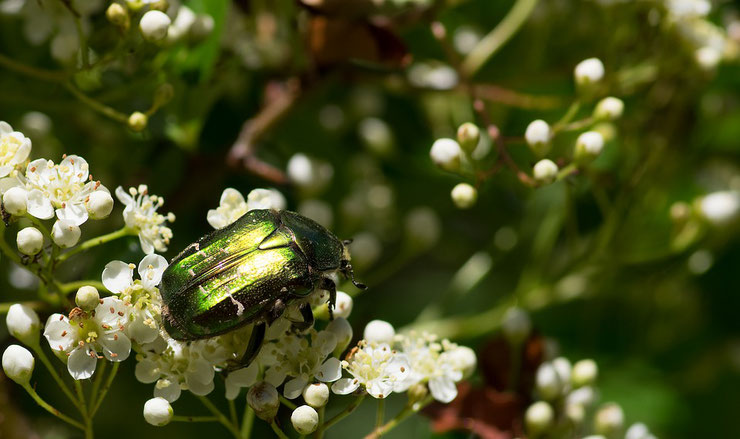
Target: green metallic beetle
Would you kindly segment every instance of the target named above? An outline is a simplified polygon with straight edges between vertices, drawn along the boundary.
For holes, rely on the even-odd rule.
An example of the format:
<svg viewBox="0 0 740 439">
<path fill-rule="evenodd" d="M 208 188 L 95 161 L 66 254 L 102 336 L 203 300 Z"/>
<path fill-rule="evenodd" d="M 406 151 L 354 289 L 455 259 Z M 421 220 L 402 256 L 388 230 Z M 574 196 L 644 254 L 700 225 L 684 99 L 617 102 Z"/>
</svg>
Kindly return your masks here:
<svg viewBox="0 0 740 439">
<path fill-rule="evenodd" d="M 165 328 L 172 337 L 179 340 L 194 340 L 216 336 L 250 323 L 254 323 L 251 337 L 240 365 L 245 366 L 251 362 L 261 347 L 267 326 L 280 317 L 288 304 L 293 300 L 305 297 L 317 288 L 329 291 L 329 309 L 330 315 L 336 301 L 336 285 L 327 275 L 338 272 L 351 279 L 355 286 L 364 289 L 364 285 L 355 282 L 346 241 L 341 241 L 321 225 L 294 212 L 271 210 L 251 210 L 229 226 L 213 231 L 189 246 L 173 259 L 163 275 L 160 288 L 163 300 L 163 313 Z M 303 330 L 311 326 L 314 320 L 310 304 L 305 302 L 298 306 L 304 321 L 293 322 L 294 329 Z"/>
</svg>

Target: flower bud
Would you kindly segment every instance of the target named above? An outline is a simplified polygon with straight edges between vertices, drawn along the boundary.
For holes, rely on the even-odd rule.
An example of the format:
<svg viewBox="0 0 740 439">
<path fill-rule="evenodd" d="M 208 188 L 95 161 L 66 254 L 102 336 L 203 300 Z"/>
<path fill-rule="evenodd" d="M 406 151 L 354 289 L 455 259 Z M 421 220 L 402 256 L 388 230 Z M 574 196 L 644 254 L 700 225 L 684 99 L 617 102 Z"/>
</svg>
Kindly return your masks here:
<svg viewBox="0 0 740 439">
<path fill-rule="evenodd" d="M 35 359 L 29 350 L 22 346 L 13 344 L 7 347 L 2 356 L 2 365 L 5 375 L 20 385 L 27 385 L 29 382 L 34 369 Z"/>
<path fill-rule="evenodd" d="M 590 385 L 594 383 L 598 374 L 598 367 L 595 361 L 588 359 L 577 361 L 573 367 L 571 377 L 572 383 L 574 387 L 581 387 Z"/>
<path fill-rule="evenodd" d="M 34 346 L 38 341 L 41 326 L 39 318 L 37 314 L 33 309 L 26 305 L 16 303 L 10 306 L 6 318 L 6 323 L 9 333 L 14 337 L 28 345 Z"/>
<path fill-rule="evenodd" d="M 454 366 L 455 368 L 463 373 L 463 379 L 470 377 L 473 373 L 477 365 L 477 358 L 475 353 L 471 348 L 464 346 L 459 346 L 450 351 L 450 361 Z"/>
<path fill-rule="evenodd" d="M 16 241 L 19 251 L 25 255 L 32 256 L 40 252 L 43 246 L 44 238 L 41 232 L 34 227 L 26 227 L 18 232 Z"/>
<path fill-rule="evenodd" d="M 525 133 L 525 140 L 534 153 L 538 156 L 544 156 L 548 151 L 550 146 L 551 132 L 549 124 L 543 120 L 533 120 L 527 127 Z"/>
<path fill-rule="evenodd" d="M 570 383 L 572 366 L 569 360 L 563 357 L 558 357 L 551 361 L 552 366 L 557 373 L 558 377 L 560 381 L 563 385 L 563 391 L 567 391 Z"/>
<path fill-rule="evenodd" d="M 457 135 L 457 140 L 460 146 L 466 153 L 471 154 L 476 148 L 480 139 L 480 130 L 475 124 L 468 122 L 463 124 L 458 128 Z"/>
<path fill-rule="evenodd" d="M 462 150 L 459 144 L 455 140 L 447 138 L 441 138 L 434 142 L 430 151 L 430 156 L 434 163 L 441 168 L 448 171 L 455 172 L 460 169 Z"/>
<path fill-rule="evenodd" d="M 546 401 L 539 401 L 529 406 L 525 414 L 525 423 L 527 431 L 530 436 L 536 436 L 549 428 L 554 419 L 554 413 L 552 407 Z"/>
<path fill-rule="evenodd" d="M 587 407 L 594 403 L 597 398 L 596 392 L 593 387 L 587 386 L 583 386 L 585 387 L 580 387 L 572 391 L 567 395 L 566 400 L 566 405 L 579 405 Z"/>
<path fill-rule="evenodd" d="M 607 97 L 599 101 L 594 110 L 593 117 L 598 120 L 614 120 L 619 118 L 622 116 L 624 108 L 624 104 L 621 99 L 614 97 Z"/>
<path fill-rule="evenodd" d="M 280 403 L 278 393 L 274 386 L 265 382 L 259 382 L 250 388 L 247 394 L 247 401 L 250 407 L 254 410 L 256 415 L 261 419 L 270 422 L 274 419 L 278 411 Z"/>
<path fill-rule="evenodd" d="M 477 191 L 474 187 L 469 184 L 465 183 L 459 183 L 452 189 L 451 193 L 451 197 L 453 202 L 458 208 L 462 209 L 466 209 L 470 208 L 475 205 L 477 198 Z"/>
<path fill-rule="evenodd" d="M 81 231 L 79 227 L 70 221 L 66 220 L 57 220 L 54 224 L 51 231 L 51 236 L 54 243 L 63 248 L 67 248 L 76 245 L 79 240 L 81 235 Z"/>
<path fill-rule="evenodd" d="M 76 294 L 75 298 L 75 302 L 78 307 L 85 311 L 91 311 L 97 307 L 100 302 L 100 298 L 98 290 L 92 286 L 87 285 L 79 288 Z"/>
<path fill-rule="evenodd" d="M 302 395 L 306 403 L 310 406 L 315 408 L 319 408 L 324 407 L 327 403 L 330 395 L 329 388 L 325 383 L 316 383 L 306 386 L 303 391 Z"/>
<path fill-rule="evenodd" d="M 160 397 L 156 397 L 148 400 L 144 405 L 143 414 L 146 421 L 150 424 L 156 426 L 165 426 L 172 420 L 174 413 L 170 403 L 165 399 Z"/>
<path fill-rule="evenodd" d="M 536 375 L 536 388 L 541 398 L 548 401 L 552 401 L 559 397 L 562 389 L 562 384 L 555 369 L 551 364 L 546 362 L 541 364 L 538 369 Z"/>
<path fill-rule="evenodd" d="M 346 293 L 342 291 L 337 291 L 336 302 L 335 307 L 333 310 L 334 317 L 348 318 L 352 310 L 353 306 L 353 298 Z"/>
<path fill-rule="evenodd" d="M 586 411 L 584 406 L 579 404 L 569 404 L 571 405 L 566 405 L 565 410 L 566 417 L 575 425 L 580 425 L 584 420 Z"/>
<path fill-rule="evenodd" d="M 2 196 L 2 200 L 5 211 L 12 215 L 22 215 L 26 213 L 27 209 L 27 192 L 24 188 L 18 187 L 10 187 Z"/>
<path fill-rule="evenodd" d="M 606 436 L 610 436 L 622 430 L 624 422 L 624 414 L 622 409 L 617 403 L 606 403 L 596 412 L 594 420 L 594 426 L 595 432 Z"/>
<path fill-rule="evenodd" d="M 352 328 L 348 321 L 344 318 L 336 317 L 327 325 L 326 330 L 334 334 L 337 341 L 337 345 L 334 352 L 338 354 L 344 351 L 352 340 L 353 332 Z"/>
<path fill-rule="evenodd" d="M 112 211 L 114 202 L 111 196 L 107 191 L 101 190 L 97 190 L 90 194 L 86 204 L 86 207 L 90 218 L 96 220 L 108 217 Z"/>
<path fill-rule="evenodd" d="M 535 179 L 540 182 L 545 183 L 550 183 L 556 179 L 559 169 L 557 165 L 552 161 L 548 159 L 542 159 L 535 164 L 533 170 L 533 174 Z"/>
<path fill-rule="evenodd" d="M 318 426 L 319 420 L 318 414 L 315 409 L 307 405 L 303 405 L 296 408 L 291 415 L 291 422 L 296 431 L 302 435 L 312 434 Z"/>
<path fill-rule="evenodd" d="M 599 82 L 603 78 L 605 69 L 602 61 L 597 58 L 590 58 L 580 62 L 575 68 L 574 71 L 575 81 L 578 86 L 586 87 Z"/>
<path fill-rule="evenodd" d="M 395 330 L 391 324 L 385 321 L 379 320 L 373 320 L 368 323 L 365 328 L 363 333 L 363 337 L 367 342 L 386 343 L 391 343 L 395 335 Z"/>
<path fill-rule="evenodd" d="M 514 307 L 508 309 L 503 318 L 502 325 L 502 332 L 509 342 L 513 344 L 521 344 L 527 339 L 532 329 L 532 324 L 527 312 L 520 308 Z"/>
<path fill-rule="evenodd" d="M 138 112 L 132 112 L 128 119 L 128 126 L 132 131 L 136 132 L 140 132 L 144 130 L 147 126 L 148 122 L 148 117 L 144 113 Z"/>
<path fill-rule="evenodd" d="M 129 16 L 127 10 L 121 4 L 115 3 L 111 3 L 106 12 L 106 16 L 109 22 L 116 26 L 126 29 L 130 25 Z"/>
<path fill-rule="evenodd" d="M 169 27 L 171 23 L 171 19 L 164 12 L 157 10 L 150 10 L 143 15 L 140 21 L 140 29 L 145 39 L 152 42 L 160 41 L 166 38 Z"/>
<path fill-rule="evenodd" d="M 630 426 L 627 430 L 625 435 L 625 439 L 648 439 L 652 438 L 652 437 L 648 428 L 645 424 L 641 423 L 635 423 Z"/>
<path fill-rule="evenodd" d="M 697 204 L 700 215 L 713 225 L 718 226 L 726 224 L 732 221 L 740 211 L 740 193 L 733 191 L 717 191 L 709 194 L 699 199 Z"/>
<path fill-rule="evenodd" d="M 602 135 L 595 131 L 589 131 L 583 133 L 577 138 L 574 155 L 574 159 L 582 163 L 587 163 L 596 158 L 602 151 L 604 144 L 604 140 Z"/>
</svg>

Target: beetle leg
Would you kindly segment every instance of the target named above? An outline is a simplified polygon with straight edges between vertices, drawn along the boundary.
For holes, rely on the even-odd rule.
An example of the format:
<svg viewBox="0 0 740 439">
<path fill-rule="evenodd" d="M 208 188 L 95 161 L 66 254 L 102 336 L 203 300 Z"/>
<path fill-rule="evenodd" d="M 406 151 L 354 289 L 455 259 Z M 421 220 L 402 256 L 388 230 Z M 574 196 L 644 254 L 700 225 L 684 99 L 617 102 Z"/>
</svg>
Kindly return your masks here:
<svg viewBox="0 0 740 439">
<path fill-rule="evenodd" d="M 285 310 L 286 306 L 285 302 L 281 299 L 276 299 L 273 306 L 268 313 L 268 323 L 271 324 L 281 316 Z"/>
<path fill-rule="evenodd" d="M 329 312 L 330 320 L 333 320 L 333 310 L 336 305 L 336 299 L 337 295 L 335 283 L 329 278 L 322 278 L 320 283 L 319 288 L 325 290 L 329 292 L 328 310 Z"/>
<path fill-rule="evenodd" d="M 254 324 L 247 347 L 244 354 L 238 364 L 234 367 L 230 368 L 230 370 L 240 369 L 246 367 L 254 361 L 262 346 L 265 337 L 266 327 L 266 323 L 264 321 Z"/>
<path fill-rule="evenodd" d="M 314 323 L 314 316 L 309 302 L 304 302 L 299 306 L 299 310 L 303 319 L 302 321 L 292 321 L 292 325 L 295 330 L 302 332 L 310 328 Z"/>
</svg>

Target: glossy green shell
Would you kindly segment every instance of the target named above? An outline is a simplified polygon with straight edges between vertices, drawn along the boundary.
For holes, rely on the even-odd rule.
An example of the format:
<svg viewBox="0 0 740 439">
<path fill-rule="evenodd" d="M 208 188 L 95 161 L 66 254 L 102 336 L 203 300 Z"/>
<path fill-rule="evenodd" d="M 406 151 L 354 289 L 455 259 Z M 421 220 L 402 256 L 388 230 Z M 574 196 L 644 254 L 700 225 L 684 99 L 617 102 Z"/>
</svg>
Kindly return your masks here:
<svg viewBox="0 0 740 439">
<path fill-rule="evenodd" d="M 339 268 L 344 249 L 343 244 L 330 232 L 310 219 L 288 211 L 252 210 L 227 227 L 214 231 L 189 246 L 173 260 L 164 273 L 160 287 L 164 304 L 163 311 L 166 329 L 176 339 L 189 340 L 210 337 L 265 318 L 277 300 L 289 301 L 293 298 L 308 294 L 314 289 L 322 272 L 335 270 Z"/>
</svg>

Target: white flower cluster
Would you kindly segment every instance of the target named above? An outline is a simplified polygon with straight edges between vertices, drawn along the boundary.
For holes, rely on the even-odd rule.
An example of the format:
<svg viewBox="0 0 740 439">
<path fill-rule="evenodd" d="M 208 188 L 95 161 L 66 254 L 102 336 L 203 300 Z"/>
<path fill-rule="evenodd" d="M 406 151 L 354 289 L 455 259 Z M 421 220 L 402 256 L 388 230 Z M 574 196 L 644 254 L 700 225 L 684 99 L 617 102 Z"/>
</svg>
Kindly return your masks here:
<svg viewBox="0 0 740 439">
<path fill-rule="evenodd" d="M 342 362 L 342 367 L 352 376 L 338 380 L 331 388 L 336 394 L 347 394 L 362 388 L 370 395 L 376 398 L 386 398 L 391 392 L 404 392 L 415 386 L 426 386 L 434 399 L 446 403 L 452 401 L 457 395 L 456 383 L 473 372 L 476 364 L 476 357 L 471 349 L 457 345 L 446 340 L 439 341 L 435 335 L 424 333 L 395 334 L 392 326 L 386 322 L 372 321 L 365 330 L 365 338 L 359 342 L 357 348 L 352 350 L 348 359 Z"/>
<path fill-rule="evenodd" d="M 238 190 L 231 188 L 226 188 L 221 195 L 219 206 L 215 209 L 209 210 L 207 214 L 207 220 L 210 225 L 216 229 L 220 229 L 232 223 L 252 209 L 275 209 L 280 210 L 285 208 L 287 203 L 283 195 L 275 189 L 255 189 L 249 192 L 246 202 L 243 195 Z"/>
<path fill-rule="evenodd" d="M 595 386 L 598 370 L 596 363 L 589 359 L 578 361 L 573 366 L 567 358 L 559 357 L 541 364 L 536 373 L 535 388 L 539 400 L 529 406 L 525 413 L 525 422 L 528 434 L 532 436 L 546 435 L 548 431 L 564 432 L 570 429 L 592 439 L 613 438 L 622 436 L 626 439 L 655 439 L 644 424 L 638 423 L 631 426 L 624 432 L 624 415 L 620 406 L 612 402 L 603 404 L 593 411 L 599 397 L 598 391 Z M 587 419 L 592 414 L 592 422 Z M 593 431 L 589 431 L 592 425 Z"/>
<path fill-rule="evenodd" d="M 176 216 L 170 212 L 165 216 L 157 211 L 164 204 L 164 200 L 161 196 L 150 195 L 146 185 L 139 185 L 138 188 L 130 187 L 127 193 L 120 185 L 115 192 L 117 197 L 125 206 L 123 216 L 126 226 L 138 234 L 142 250 L 147 254 L 152 254 L 155 250 L 161 252 L 165 251 L 173 235 L 171 229 L 164 224 L 174 222 Z"/>
</svg>

